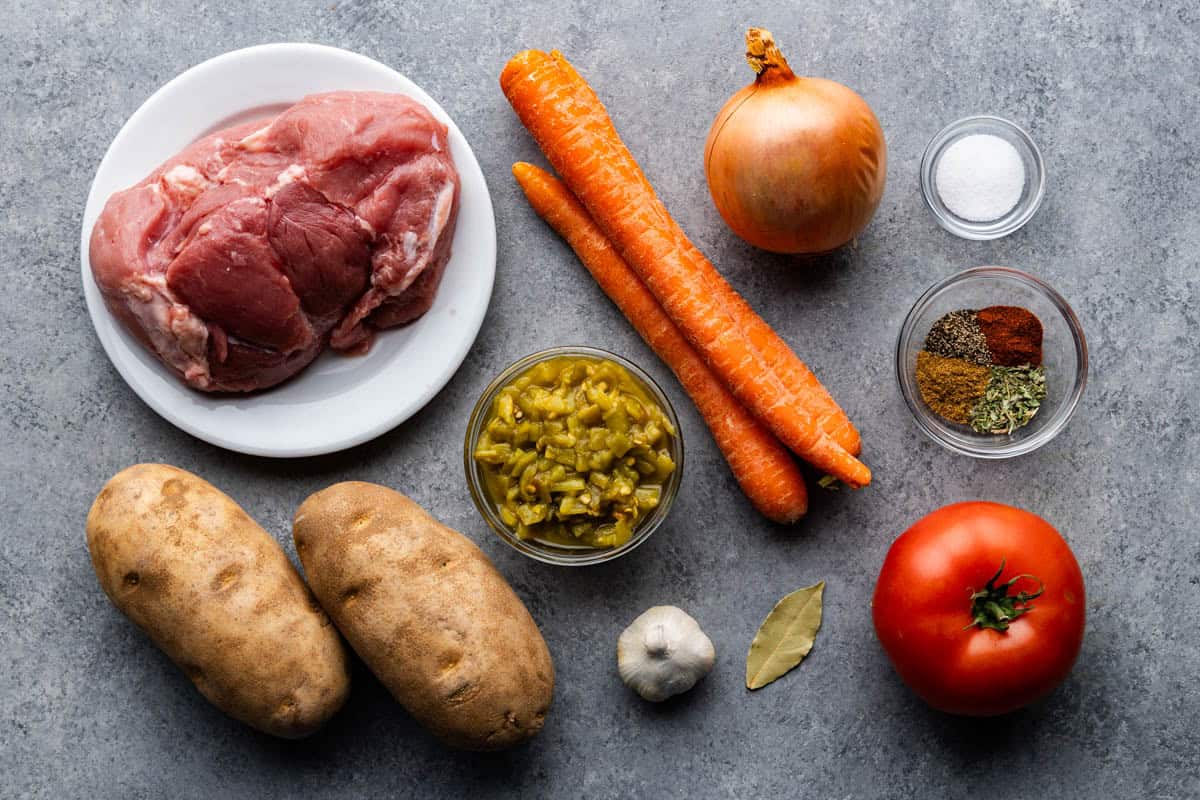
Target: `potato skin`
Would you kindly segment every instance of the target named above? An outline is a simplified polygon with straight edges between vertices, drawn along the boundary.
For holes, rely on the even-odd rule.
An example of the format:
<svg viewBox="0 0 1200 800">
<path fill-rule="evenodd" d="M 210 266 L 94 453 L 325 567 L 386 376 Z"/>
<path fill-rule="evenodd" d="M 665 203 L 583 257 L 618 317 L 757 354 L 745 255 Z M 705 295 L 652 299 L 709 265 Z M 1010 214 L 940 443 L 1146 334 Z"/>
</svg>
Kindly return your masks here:
<svg viewBox="0 0 1200 800">
<path fill-rule="evenodd" d="M 87 517 L 87 541 L 96 575 L 108 598 L 183 670 L 205 697 L 225 713 L 261 731 L 284 738 L 300 738 L 313 733 L 342 706 L 349 692 L 348 656 L 336 632 L 276 540 L 251 519 L 232 499 L 196 475 L 165 464 L 137 464 L 116 474 L 100 492 Z"/>
<path fill-rule="evenodd" d="M 296 512 L 293 530 L 297 550 L 312 589 L 351 646 L 404 707 L 445 744 L 469 750 L 500 750 L 526 741 L 541 729 L 553 695 L 554 671 L 549 651 L 534 620 L 499 572 L 473 542 L 434 519 L 412 500 L 392 489 L 368 483 L 346 481 L 311 495 Z"/>
</svg>

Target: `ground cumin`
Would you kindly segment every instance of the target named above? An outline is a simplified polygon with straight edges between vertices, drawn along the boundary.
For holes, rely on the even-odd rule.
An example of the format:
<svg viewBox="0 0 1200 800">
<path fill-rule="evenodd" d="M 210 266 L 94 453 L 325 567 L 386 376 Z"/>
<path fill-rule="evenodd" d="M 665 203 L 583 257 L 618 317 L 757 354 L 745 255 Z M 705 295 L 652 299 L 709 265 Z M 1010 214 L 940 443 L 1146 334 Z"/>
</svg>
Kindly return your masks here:
<svg viewBox="0 0 1200 800">
<path fill-rule="evenodd" d="M 922 399 L 928 407 L 944 419 L 961 424 L 967 424 L 970 420 L 973 409 L 987 389 L 991 368 L 960 359 L 943 357 L 923 350 L 917 353 L 916 379 Z"/>
</svg>

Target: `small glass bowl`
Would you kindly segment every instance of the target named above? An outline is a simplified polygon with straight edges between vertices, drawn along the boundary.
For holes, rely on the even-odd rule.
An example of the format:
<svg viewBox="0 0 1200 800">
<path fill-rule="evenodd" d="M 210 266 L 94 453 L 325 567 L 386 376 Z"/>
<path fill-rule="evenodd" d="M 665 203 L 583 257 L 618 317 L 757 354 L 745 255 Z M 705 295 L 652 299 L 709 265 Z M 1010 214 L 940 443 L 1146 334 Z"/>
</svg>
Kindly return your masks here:
<svg viewBox="0 0 1200 800">
<path fill-rule="evenodd" d="M 1076 408 L 1086 384 L 1088 368 L 1087 346 L 1080 322 L 1064 298 L 1038 278 L 1013 268 L 985 266 L 967 269 L 933 285 L 916 302 L 901 326 L 896 353 L 896 370 L 901 392 L 920 429 L 937 443 L 952 451 L 983 459 L 1004 459 L 1032 452 L 1051 440 L 1065 427 Z M 979 309 L 994 305 L 1022 306 L 1038 316 L 1043 326 L 1043 364 L 1046 369 L 1047 395 L 1031 422 L 1009 434 L 978 434 L 968 426 L 951 423 L 933 412 L 922 400 L 915 376 L 916 360 L 930 326 L 945 314 L 958 309 Z"/>
<path fill-rule="evenodd" d="M 489 384 L 474 407 L 467 428 L 464 447 L 464 465 L 471 496 L 481 516 L 504 541 L 524 555 L 546 563 L 569 566 L 583 566 L 607 562 L 631 551 L 647 540 L 667 517 L 681 485 L 684 457 L 684 449 L 681 430 L 675 410 L 664 392 L 645 371 L 623 357 L 602 349 L 584 346 L 565 346 L 552 348 L 528 355 L 507 367 Z M 487 495 L 481 468 L 472 456 L 487 416 L 499 391 L 522 373 L 537 363 L 562 356 L 613 361 L 623 367 L 655 400 L 663 410 L 675 431 L 675 435 L 670 437 L 671 456 L 676 466 L 663 487 L 659 505 L 637 524 L 629 541 L 615 548 L 563 547 L 532 540 L 521 540 L 501 519 Z"/>
<path fill-rule="evenodd" d="M 1029 134 L 1022 128 L 1014 123 L 999 117 L 983 115 L 961 119 L 943 128 L 929 143 L 922 158 L 920 173 L 920 184 L 924 199 L 941 227 L 953 234 L 969 240 L 993 240 L 1009 235 L 1024 226 L 1033 216 L 1042 202 L 1045 189 L 1045 168 L 1040 152 Z M 1005 215 L 995 220 L 980 222 L 968 220 L 955 215 L 943 202 L 937 190 L 936 181 L 937 167 L 942 156 L 954 141 L 971 134 L 988 134 L 1000 137 L 1015 147 L 1024 165 L 1025 181 L 1021 196 L 1016 205 Z"/>
</svg>

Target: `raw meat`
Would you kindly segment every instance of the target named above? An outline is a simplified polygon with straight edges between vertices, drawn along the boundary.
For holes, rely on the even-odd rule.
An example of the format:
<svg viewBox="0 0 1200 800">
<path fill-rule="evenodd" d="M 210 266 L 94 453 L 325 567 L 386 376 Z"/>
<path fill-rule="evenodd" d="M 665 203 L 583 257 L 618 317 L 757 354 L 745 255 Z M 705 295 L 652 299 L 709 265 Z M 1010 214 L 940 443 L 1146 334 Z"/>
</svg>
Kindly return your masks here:
<svg viewBox="0 0 1200 800">
<path fill-rule="evenodd" d="M 275 118 L 236 126 L 199 139 L 135 186 L 111 196 L 93 229 L 90 245 L 92 272 L 110 310 L 136 337 L 192 388 L 216 392 L 243 392 L 270 387 L 302 371 L 327 344 L 344 353 L 365 352 L 376 330 L 410 323 L 430 309 L 448 259 L 458 207 L 459 181 L 449 150 L 447 131 L 420 103 L 399 94 L 338 92 L 307 97 Z"/>
</svg>

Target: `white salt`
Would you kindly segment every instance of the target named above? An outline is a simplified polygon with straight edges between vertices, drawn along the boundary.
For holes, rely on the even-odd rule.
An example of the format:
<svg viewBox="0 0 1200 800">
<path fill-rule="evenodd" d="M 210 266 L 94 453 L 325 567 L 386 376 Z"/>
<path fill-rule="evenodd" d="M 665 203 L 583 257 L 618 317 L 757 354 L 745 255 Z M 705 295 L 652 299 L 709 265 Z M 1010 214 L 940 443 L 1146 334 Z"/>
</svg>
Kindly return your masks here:
<svg viewBox="0 0 1200 800">
<path fill-rule="evenodd" d="M 1001 218 L 1015 207 L 1021 198 L 1025 182 L 1025 168 L 1020 155 L 1013 145 L 1001 137 L 989 134 L 972 134 L 954 141 L 944 152 L 938 162 L 935 179 L 936 190 L 944 205 L 959 218 L 974 222 L 988 222 Z"/>
</svg>

